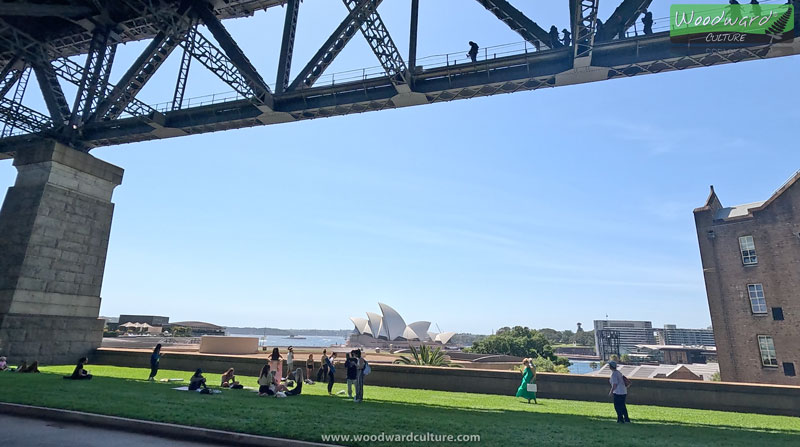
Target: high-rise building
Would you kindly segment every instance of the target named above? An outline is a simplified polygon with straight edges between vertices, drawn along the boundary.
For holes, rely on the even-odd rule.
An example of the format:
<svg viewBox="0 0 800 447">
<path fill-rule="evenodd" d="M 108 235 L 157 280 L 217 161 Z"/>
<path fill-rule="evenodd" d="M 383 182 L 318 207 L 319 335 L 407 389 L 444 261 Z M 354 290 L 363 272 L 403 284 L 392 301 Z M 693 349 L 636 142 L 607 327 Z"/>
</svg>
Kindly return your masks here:
<svg viewBox="0 0 800 447">
<path fill-rule="evenodd" d="M 603 320 L 594 320 L 594 325 L 596 349 L 598 354 L 603 360 L 607 360 L 613 355 L 619 355 L 634 352 L 637 344 L 656 344 L 655 337 L 651 321 Z"/>
<path fill-rule="evenodd" d="M 797 293 L 800 285 L 800 171 L 765 201 L 730 207 L 723 207 L 713 188 L 704 206 L 694 210 L 696 228 L 722 380 L 729 381 L 800 385 L 795 366 L 800 360 L 800 299 Z"/>
<path fill-rule="evenodd" d="M 711 347 L 715 346 L 714 334 L 712 329 L 696 329 L 678 328 L 673 324 L 666 324 L 663 329 L 655 329 L 657 344 L 668 345 L 691 346 L 702 346 Z"/>
</svg>

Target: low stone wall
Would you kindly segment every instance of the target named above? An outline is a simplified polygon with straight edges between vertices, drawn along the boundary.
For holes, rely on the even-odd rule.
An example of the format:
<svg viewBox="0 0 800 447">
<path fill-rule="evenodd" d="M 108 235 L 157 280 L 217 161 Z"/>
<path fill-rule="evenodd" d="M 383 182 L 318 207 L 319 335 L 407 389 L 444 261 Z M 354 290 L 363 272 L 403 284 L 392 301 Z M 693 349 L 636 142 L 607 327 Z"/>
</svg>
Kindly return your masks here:
<svg viewBox="0 0 800 447">
<path fill-rule="evenodd" d="M 200 353 L 221 354 L 254 354 L 258 352 L 258 347 L 259 337 L 253 337 L 219 336 L 202 336 L 199 351 Z"/>
<path fill-rule="evenodd" d="M 628 403 L 635 404 L 795 416 L 800 416 L 800 387 L 791 386 L 706 382 L 662 379 L 634 379 L 628 398 Z M 507 371 L 372 364 L 372 373 L 365 379 L 366 385 L 503 395 L 514 395 L 521 381 L 520 373 Z M 608 378 L 567 374 L 538 373 L 537 377 L 538 397 L 542 398 L 610 402 Z M 191 371 L 199 367 L 208 372 L 221 373 L 233 366 L 239 375 L 256 376 L 264 363 L 263 359 L 227 356 L 215 356 L 194 354 L 170 353 L 161 359 L 161 368 Z M 145 368 L 149 366 L 149 353 L 101 349 L 96 352 L 92 359 L 92 363 Z M 337 374 L 337 379 L 343 381 L 343 374 Z"/>
</svg>

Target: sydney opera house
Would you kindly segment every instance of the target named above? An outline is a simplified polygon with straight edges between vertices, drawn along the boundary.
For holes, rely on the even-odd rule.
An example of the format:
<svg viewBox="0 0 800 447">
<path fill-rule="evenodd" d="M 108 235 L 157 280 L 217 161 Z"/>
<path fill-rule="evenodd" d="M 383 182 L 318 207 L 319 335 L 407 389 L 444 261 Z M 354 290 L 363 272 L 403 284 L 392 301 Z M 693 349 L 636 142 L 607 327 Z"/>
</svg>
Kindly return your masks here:
<svg viewBox="0 0 800 447">
<path fill-rule="evenodd" d="M 370 312 L 366 312 L 367 318 L 351 317 L 351 320 L 355 326 L 355 331 L 348 341 L 348 346 L 381 347 L 387 347 L 392 344 L 396 345 L 408 342 L 415 344 L 439 344 L 446 345 L 455 333 L 451 332 L 434 333 L 429 330 L 432 323 L 425 321 L 419 321 L 407 324 L 398 312 L 386 304 L 378 302 L 382 315 Z"/>
</svg>

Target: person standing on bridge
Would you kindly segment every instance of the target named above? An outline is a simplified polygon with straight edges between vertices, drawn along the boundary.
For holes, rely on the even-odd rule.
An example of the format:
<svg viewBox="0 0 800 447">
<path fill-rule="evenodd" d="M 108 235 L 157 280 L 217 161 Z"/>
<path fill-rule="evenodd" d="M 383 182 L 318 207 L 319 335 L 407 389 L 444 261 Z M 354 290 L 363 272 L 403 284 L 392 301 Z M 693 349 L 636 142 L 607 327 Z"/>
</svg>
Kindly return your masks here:
<svg viewBox="0 0 800 447">
<path fill-rule="evenodd" d="M 550 47 L 553 49 L 560 47 L 561 45 L 559 33 L 555 25 L 552 25 L 549 31 L 550 41 Z"/>
<path fill-rule="evenodd" d="M 563 32 L 564 36 L 562 41 L 564 46 L 567 47 L 571 46 L 572 41 L 571 38 L 571 34 L 566 28 L 561 31 Z"/>
<path fill-rule="evenodd" d="M 473 63 L 477 62 L 477 57 L 479 49 L 479 48 L 478 44 L 472 41 L 469 41 L 470 50 L 467 54 L 468 58 L 469 57 Z"/>
<path fill-rule="evenodd" d="M 645 10 L 644 12 L 644 16 L 642 20 L 645 35 L 649 35 L 653 34 L 652 27 L 654 23 L 653 19 L 652 12 Z"/>
<path fill-rule="evenodd" d="M 595 38 L 595 42 L 599 42 L 602 41 L 604 34 L 604 24 L 601 19 L 598 18 L 596 21 Z"/>
</svg>

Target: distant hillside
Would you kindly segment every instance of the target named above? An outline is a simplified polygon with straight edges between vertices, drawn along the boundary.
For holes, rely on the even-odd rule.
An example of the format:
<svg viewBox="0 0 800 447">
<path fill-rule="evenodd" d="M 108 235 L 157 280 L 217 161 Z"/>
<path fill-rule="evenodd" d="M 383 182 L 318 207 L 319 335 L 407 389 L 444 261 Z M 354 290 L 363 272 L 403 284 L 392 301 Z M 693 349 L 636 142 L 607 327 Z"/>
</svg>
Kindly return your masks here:
<svg viewBox="0 0 800 447">
<path fill-rule="evenodd" d="M 333 330 L 307 329 L 290 329 L 268 328 L 242 327 L 227 327 L 226 330 L 227 334 L 232 335 L 280 335 L 284 336 L 291 335 L 328 336 L 348 337 L 353 331 L 349 329 Z"/>
</svg>

